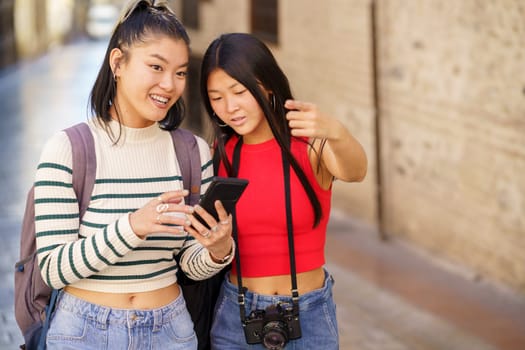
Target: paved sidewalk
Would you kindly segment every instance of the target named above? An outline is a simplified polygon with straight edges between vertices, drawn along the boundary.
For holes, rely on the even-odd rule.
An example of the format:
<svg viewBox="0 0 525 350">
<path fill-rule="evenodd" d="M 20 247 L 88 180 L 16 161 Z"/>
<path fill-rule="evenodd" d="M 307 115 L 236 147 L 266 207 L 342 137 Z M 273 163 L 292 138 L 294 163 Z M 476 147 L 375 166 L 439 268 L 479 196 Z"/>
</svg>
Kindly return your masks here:
<svg viewBox="0 0 525 350">
<path fill-rule="evenodd" d="M 344 216 L 336 211 L 331 219 L 327 244 L 328 267 L 335 278 L 335 297 L 338 309 L 339 326 L 341 334 L 341 349 L 376 350 L 485 350 L 493 349 L 510 350 L 525 350 L 525 297 L 496 284 L 480 281 L 467 271 L 456 266 L 446 265 L 432 257 L 393 239 L 386 242 L 379 240 L 377 232 L 368 226 Z"/>
<path fill-rule="evenodd" d="M 0 350 L 8 350 L 17 349 L 17 345 L 22 344 L 22 339 L 14 317 L 14 282 L 13 278 L 14 268 L 14 262 L 18 260 L 19 242 L 18 237 L 19 223 L 4 218 L 0 218 L 0 238 L 2 241 L 2 248 L 3 252 L 0 256 Z"/>
</svg>

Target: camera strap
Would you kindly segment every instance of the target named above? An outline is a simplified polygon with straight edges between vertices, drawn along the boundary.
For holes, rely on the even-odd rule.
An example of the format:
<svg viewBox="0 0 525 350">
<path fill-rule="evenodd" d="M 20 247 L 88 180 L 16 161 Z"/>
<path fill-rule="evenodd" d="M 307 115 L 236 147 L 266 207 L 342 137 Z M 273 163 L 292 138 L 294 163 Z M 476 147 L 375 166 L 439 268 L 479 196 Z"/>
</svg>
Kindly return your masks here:
<svg viewBox="0 0 525 350">
<path fill-rule="evenodd" d="M 285 203 L 287 223 L 287 227 L 289 251 L 290 263 L 292 304 L 293 316 L 299 316 L 299 294 L 297 285 L 296 268 L 293 228 L 290 182 L 290 165 L 284 150 L 281 150 L 282 156 L 285 193 Z M 232 215 L 233 221 L 232 233 L 233 237 L 236 242 L 235 249 L 235 256 L 237 273 L 238 293 L 238 301 L 240 309 L 240 316 L 243 326 L 246 320 L 245 309 L 245 294 L 247 290 L 242 284 L 241 268 L 236 215 L 234 207 Z M 240 161 L 240 155 L 243 141 L 240 136 L 234 148 L 232 163 L 232 170 L 234 178 L 238 176 Z"/>
</svg>

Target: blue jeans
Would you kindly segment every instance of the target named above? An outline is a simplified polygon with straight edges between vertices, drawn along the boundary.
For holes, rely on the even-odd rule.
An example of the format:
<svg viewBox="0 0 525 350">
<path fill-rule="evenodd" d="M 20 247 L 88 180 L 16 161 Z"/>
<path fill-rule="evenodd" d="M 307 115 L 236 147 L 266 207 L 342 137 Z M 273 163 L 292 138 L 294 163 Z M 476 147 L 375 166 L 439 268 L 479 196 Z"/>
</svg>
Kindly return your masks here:
<svg viewBox="0 0 525 350">
<path fill-rule="evenodd" d="M 334 281 L 332 276 L 325 272 L 325 282 L 323 288 L 299 296 L 299 312 L 302 337 L 298 339 L 288 341 L 285 350 L 308 350 L 312 349 L 333 350 L 339 349 L 338 330 L 336 316 L 336 306 L 333 299 L 332 290 Z M 217 301 L 216 312 L 211 331 L 211 338 L 212 348 L 217 350 L 264 349 L 261 344 L 247 345 L 240 317 L 238 299 L 238 288 L 229 281 L 229 274 L 227 274 Z M 291 304 L 291 296 L 269 295 L 260 295 L 248 291 L 245 298 L 246 316 L 254 309 L 263 309 L 272 304 L 282 302 Z"/>
<path fill-rule="evenodd" d="M 182 293 L 170 304 L 157 309 L 145 310 L 115 309 L 90 303 L 75 297 L 63 291 L 58 300 L 57 308 L 51 321 L 47 337 L 47 349 L 96 350 L 114 350 L 129 349 L 152 350 L 156 349 L 193 350 L 197 349 L 197 340 L 192 321 L 187 309 Z"/>
</svg>

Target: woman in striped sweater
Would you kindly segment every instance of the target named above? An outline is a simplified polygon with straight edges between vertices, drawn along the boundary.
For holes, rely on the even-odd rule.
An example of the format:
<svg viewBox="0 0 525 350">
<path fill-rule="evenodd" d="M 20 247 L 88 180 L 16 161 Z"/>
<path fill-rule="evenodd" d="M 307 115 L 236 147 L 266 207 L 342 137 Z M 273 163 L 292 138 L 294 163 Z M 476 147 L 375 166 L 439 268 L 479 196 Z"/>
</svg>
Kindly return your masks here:
<svg viewBox="0 0 525 350">
<path fill-rule="evenodd" d="M 80 219 L 77 199 L 72 188 L 72 155 L 69 140 L 63 131 L 54 135 L 44 147 L 36 175 L 35 203 L 38 258 L 44 280 L 49 286 L 62 290 L 48 333 L 48 349 L 197 349 L 197 342 L 192 323 L 174 273 L 180 268 L 192 279 L 205 279 L 217 273 L 232 260 L 231 219 L 220 203 L 216 204 L 220 220 L 216 221 L 203 213 L 212 230 L 188 233 L 192 207 L 185 205 L 181 174 L 169 130 L 180 126 L 184 110 L 181 96 L 185 87 L 189 56 L 189 39 L 184 28 L 167 6 L 141 0 L 131 5 L 117 24 L 110 40 L 103 63 L 91 93 L 91 106 L 95 117 L 88 122 L 95 144 L 97 166 L 95 183 L 88 209 Z M 197 138 L 200 155 L 203 185 L 213 176 L 209 148 L 203 139 Z M 182 251 L 179 266 L 173 256 Z"/>
</svg>

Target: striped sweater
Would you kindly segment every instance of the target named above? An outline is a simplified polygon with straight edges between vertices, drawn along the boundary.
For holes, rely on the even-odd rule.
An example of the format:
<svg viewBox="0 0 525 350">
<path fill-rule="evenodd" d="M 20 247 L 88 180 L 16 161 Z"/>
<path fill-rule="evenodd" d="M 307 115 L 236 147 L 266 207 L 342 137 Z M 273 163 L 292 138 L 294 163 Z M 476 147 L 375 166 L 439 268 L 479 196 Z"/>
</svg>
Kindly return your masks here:
<svg viewBox="0 0 525 350">
<path fill-rule="evenodd" d="M 176 282 L 175 272 L 178 267 L 173 256 L 184 248 L 180 266 L 192 279 L 204 279 L 218 272 L 224 265 L 214 263 L 206 250 L 196 239 L 186 234 L 155 233 L 142 240 L 132 231 L 128 215 L 165 191 L 182 189 L 182 178 L 169 132 L 163 131 L 155 124 L 147 128 L 137 129 L 122 127 L 122 136 L 118 144 L 114 145 L 107 133 L 91 119 L 89 125 L 94 137 L 97 163 L 96 179 L 89 206 L 81 222 L 79 222 L 79 210 L 72 184 L 72 164 L 71 145 L 65 132 L 56 133 L 46 144 L 42 152 L 35 179 L 35 215 L 37 254 L 43 278 L 50 287 L 59 288 L 69 285 L 88 290 L 112 293 L 124 293 L 149 291 L 165 287 Z M 202 170 L 201 194 L 205 191 L 213 172 L 208 145 L 198 137 Z M 118 136 L 119 124 L 112 122 L 110 128 Z"/>
</svg>

